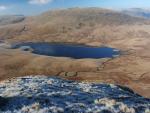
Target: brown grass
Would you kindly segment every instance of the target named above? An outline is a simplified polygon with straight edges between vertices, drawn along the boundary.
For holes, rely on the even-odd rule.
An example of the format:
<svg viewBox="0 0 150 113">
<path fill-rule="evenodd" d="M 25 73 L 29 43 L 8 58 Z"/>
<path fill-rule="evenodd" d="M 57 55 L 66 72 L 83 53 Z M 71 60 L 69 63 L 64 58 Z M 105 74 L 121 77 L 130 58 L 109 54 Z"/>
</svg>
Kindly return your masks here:
<svg viewBox="0 0 150 113">
<path fill-rule="evenodd" d="M 49 42 L 66 42 L 78 44 L 83 44 L 95 46 L 99 46 L 104 45 L 114 47 L 126 51 L 126 54 L 118 58 L 111 60 L 107 61 L 107 59 L 99 59 L 95 60 L 93 59 L 77 60 L 66 58 L 58 58 L 42 56 L 35 55 L 28 53 L 21 52 L 18 50 L 8 50 L 4 49 L 0 50 L 0 80 L 18 76 L 31 75 L 41 74 L 50 75 L 56 75 L 68 79 L 86 81 L 94 82 L 98 82 L 115 83 L 129 86 L 139 93 L 147 97 L 150 97 L 150 65 L 150 38 L 150 27 L 149 20 L 127 16 L 113 11 L 101 9 L 95 9 L 79 9 L 61 10 L 49 12 L 43 14 L 36 17 L 28 17 L 25 21 L 21 23 L 4 26 L 0 26 L 0 39 L 4 39 L 10 42 L 42 41 Z M 77 72 L 79 76 L 75 77 L 66 77 L 65 74 L 67 72 Z"/>
</svg>

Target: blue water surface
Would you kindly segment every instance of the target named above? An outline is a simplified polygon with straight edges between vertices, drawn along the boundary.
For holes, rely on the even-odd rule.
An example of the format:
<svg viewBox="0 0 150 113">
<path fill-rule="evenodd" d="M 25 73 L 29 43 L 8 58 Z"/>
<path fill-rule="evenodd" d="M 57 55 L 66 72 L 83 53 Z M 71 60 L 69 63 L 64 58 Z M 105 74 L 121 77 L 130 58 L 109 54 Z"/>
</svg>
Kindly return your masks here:
<svg viewBox="0 0 150 113">
<path fill-rule="evenodd" d="M 101 58 L 112 58 L 118 56 L 119 56 L 120 52 L 119 50 L 113 48 L 107 47 L 94 47 L 82 45 L 74 45 L 68 44 L 52 43 L 39 42 L 37 43 L 29 42 L 27 43 L 23 43 L 14 45 L 13 48 L 29 47 L 32 48 L 32 53 L 39 54 L 39 55 L 43 55 L 59 57 L 69 57 L 77 59 L 88 58 L 92 58 L 96 59 Z"/>
</svg>

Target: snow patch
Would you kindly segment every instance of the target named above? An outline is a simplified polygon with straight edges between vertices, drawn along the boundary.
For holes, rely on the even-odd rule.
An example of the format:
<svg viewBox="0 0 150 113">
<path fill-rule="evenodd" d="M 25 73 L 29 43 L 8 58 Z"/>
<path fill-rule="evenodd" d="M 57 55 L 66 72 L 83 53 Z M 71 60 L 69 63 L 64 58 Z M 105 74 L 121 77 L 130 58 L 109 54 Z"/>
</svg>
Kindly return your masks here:
<svg viewBox="0 0 150 113">
<path fill-rule="evenodd" d="M 107 112 L 112 113 L 117 113 L 121 112 L 130 113 L 137 113 L 135 112 L 144 113 L 149 113 L 150 109 L 150 99 L 147 99 L 136 94 L 124 87 L 122 88 L 118 86 L 111 84 L 100 84 L 80 83 L 71 81 L 67 81 L 62 79 L 43 76 L 29 76 L 25 77 L 20 77 L 0 82 L 0 106 L 0 113 L 65 113 L 90 113 L 92 112 L 97 113 L 101 112 L 103 113 Z"/>
</svg>

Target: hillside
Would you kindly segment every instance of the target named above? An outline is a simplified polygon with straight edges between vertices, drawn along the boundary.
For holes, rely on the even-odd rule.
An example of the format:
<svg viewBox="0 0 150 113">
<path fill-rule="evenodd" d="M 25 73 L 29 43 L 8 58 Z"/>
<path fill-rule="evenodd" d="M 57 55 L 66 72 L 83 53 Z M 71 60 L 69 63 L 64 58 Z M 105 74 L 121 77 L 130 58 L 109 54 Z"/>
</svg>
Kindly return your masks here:
<svg viewBox="0 0 150 113">
<path fill-rule="evenodd" d="M 129 16 L 122 13 L 110 10 L 103 9 L 97 8 L 74 8 L 70 9 L 66 9 L 49 11 L 37 16 L 26 17 L 24 21 L 18 23 L 0 26 L 0 38 L 4 43 L 0 43 L 0 80 L 2 80 L 14 77 L 29 75 L 55 75 L 65 79 L 82 81 L 95 82 L 101 83 L 99 82 L 118 84 L 124 85 L 129 87 L 140 94 L 146 97 L 150 97 L 150 58 L 150 38 L 150 25 L 149 20 L 141 18 Z M 105 46 L 115 48 L 122 51 L 119 57 L 112 59 L 107 58 L 103 59 L 79 59 L 79 60 L 68 58 L 61 58 L 38 55 L 33 54 L 29 52 L 25 52 L 18 49 L 16 50 L 8 49 L 11 44 L 12 43 L 28 42 L 58 42 L 62 43 L 83 44 L 93 46 Z"/>
<path fill-rule="evenodd" d="M 97 37 L 102 38 L 99 35 L 106 35 L 103 32 L 99 34 L 93 34 L 94 30 L 101 29 L 108 29 L 104 27 L 107 26 L 113 26 L 130 25 L 145 24 L 149 24 L 150 22 L 147 20 L 135 17 L 132 17 L 128 15 L 121 13 L 115 11 L 97 8 L 71 8 L 73 9 L 69 9 L 55 10 L 49 11 L 40 15 L 31 17 L 27 17 L 23 22 L 17 24 L 4 27 L 0 28 L 0 37 L 2 37 L 6 39 L 10 39 L 12 41 L 20 41 L 18 40 L 25 41 L 45 41 L 52 42 L 54 41 L 59 42 L 76 42 L 82 39 L 79 38 L 88 38 L 86 37 L 97 39 Z M 111 33 L 113 31 L 107 31 Z"/>
<path fill-rule="evenodd" d="M 108 25 L 114 24 L 118 25 L 123 24 L 132 24 L 144 21 L 144 19 L 136 18 L 137 17 L 132 17 L 122 13 L 116 11 L 104 9 L 98 8 L 69 8 L 71 9 L 55 10 L 49 11 L 42 14 L 34 18 L 34 20 L 39 22 L 42 23 L 52 23 L 57 24 L 54 22 L 58 22 L 64 24 L 77 25 L 81 23 L 81 24 L 86 25 L 93 26 L 97 24 L 101 24 Z"/>
<path fill-rule="evenodd" d="M 0 26 L 4 25 L 13 24 L 21 22 L 25 19 L 25 17 L 21 15 L 6 15 L 4 16 L 0 16 Z"/>
<path fill-rule="evenodd" d="M 150 19 L 150 10 L 146 9 L 136 8 L 130 8 L 132 9 L 127 9 L 122 11 L 122 13 L 127 14 L 131 16 L 144 18 L 149 19 Z"/>
<path fill-rule="evenodd" d="M 34 76 L 29 76 L 27 77 L 17 78 L 4 81 L 0 83 L 0 112 L 3 113 L 35 113 L 33 112 L 42 113 L 94 113 L 130 113 L 149 113 L 150 111 L 150 100 L 142 97 L 137 94 L 136 94 L 131 90 L 129 88 L 111 84 L 97 84 L 79 83 L 71 81 L 68 81 L 56 78 L 52 78 L 44 76 L 40 76 L 32 77 Z"/>
</svg>

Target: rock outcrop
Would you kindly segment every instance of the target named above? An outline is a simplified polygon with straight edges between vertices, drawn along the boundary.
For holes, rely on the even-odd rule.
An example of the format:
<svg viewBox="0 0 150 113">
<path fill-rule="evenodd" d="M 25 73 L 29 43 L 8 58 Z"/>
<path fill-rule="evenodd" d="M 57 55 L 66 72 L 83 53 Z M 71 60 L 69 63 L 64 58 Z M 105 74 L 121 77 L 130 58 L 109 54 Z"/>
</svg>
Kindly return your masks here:
<svg viewBox="0 0 150 113">
<path fill-rule="evenodd" d="M 22 77 L 14 79 L 3 81 L 0 84 L 0 100 L 4 98 L 7 100 L 3 106 L 0 106 L 1 111 L 0 112 L 3 113 L 3 112 L 8 113 L 44 113 L 63 113 L 61 112 L 70 113 L 124 113 L 149 113 L 150 111 L 150 99 L 147 99 L 138 95 L 131 90 L 125 87 L 117 86 L 119 85 L 107 84 L 99 84 L 79 83 L 71 81 L 67 81 L 60 79 L 56 78 L 52 78 L 44 76 L 29 76 L 27 77 Z"/>
</svg>

